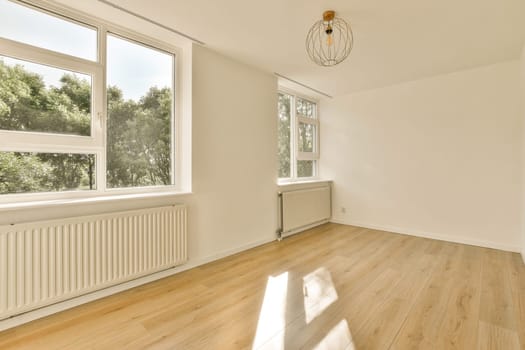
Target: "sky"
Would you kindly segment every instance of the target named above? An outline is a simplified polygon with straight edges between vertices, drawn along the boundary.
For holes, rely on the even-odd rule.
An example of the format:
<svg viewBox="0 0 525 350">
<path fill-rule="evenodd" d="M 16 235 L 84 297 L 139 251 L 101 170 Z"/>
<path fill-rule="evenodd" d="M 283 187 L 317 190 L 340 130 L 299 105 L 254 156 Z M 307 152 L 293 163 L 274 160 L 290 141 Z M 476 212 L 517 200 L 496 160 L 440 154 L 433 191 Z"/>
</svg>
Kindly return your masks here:
<svg viewBox="0 0 525 350">
<path fill-rule="evenodd" d="M 0 0 L 0 37 L 13 40 L 93 61 L 97 59 L 97 33 L 96 29 L 82 25 L 78 25 L 28 8 L 24 6 L 5 0 Z M 137 100 L 147 92 L 151 86 L 164 87 L 172 87 L 173 75 L 173 56 L 169 54 L 129 41 L 110 34 L 107 41 L 107 85 L 117 85 L 123 92 L 124 98 Z M 47 86 L 59 86 L 59 79 L 66 71 L 38 64 L 17 60 L 0 55 L 1 59 L 8 65 L 21 64 L 27 69 L 42 76 Z M 77 74 L 79 77 L 91 80 L 89 76 Z"/>
</svg>

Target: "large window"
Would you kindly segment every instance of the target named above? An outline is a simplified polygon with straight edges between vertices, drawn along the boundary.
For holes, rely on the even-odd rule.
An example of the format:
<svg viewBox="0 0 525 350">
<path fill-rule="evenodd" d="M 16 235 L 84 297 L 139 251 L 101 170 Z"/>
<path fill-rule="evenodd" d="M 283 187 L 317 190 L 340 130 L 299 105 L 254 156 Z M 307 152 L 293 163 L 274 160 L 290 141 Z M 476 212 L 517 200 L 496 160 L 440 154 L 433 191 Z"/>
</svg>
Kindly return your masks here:
<svg viewBox="0 0 525 350">
<path fill-rule="evenodd" d="M 107 42 L 108 123 L 107 128 L 107 187 L 112 188 L 127 187 L 173 185 L 172 136 L 173 55 L 112 35 L 108 35 Z"/>
<path fill-rule="evenodd" d="M 16 1 L 0 0 L 0 120 L 0 201 L 39 196 L 57 198 L 67 191 L 78 195 L 154 191 L 175 185 L 174 132 L 175 50 L 139 36 L 84 18 L 79 20 L 36 9 Z"/>
<path fill-rule="evenodd" d="M 286 92 L 278 92 L 278 150 L 279 162 L 278 177 L 281 179 L 290 179 L 309 178 L 317 176 L 317 164 L 319 157 L 319 123 L 316 103 L 308 99 Z"/>
</svg>

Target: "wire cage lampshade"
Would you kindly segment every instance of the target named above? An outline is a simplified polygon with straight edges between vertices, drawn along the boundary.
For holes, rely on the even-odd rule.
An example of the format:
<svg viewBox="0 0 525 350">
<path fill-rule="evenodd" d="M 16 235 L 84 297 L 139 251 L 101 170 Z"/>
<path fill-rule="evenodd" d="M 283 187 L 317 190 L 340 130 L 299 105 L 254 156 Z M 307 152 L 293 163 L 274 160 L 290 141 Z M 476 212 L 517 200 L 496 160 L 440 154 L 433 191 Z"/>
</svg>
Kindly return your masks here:
<svg viewBox="0 0 525 350">
<path fill-rule="evenodd" d="M 348 57 L 353 46 L 353 34 L 350 25 L 344 20 L 336 16 L 334 11 L 330 10 L 323 13 L 323 19 L 316 22 L 309 30 L 306 40 L 306 50 L 311 60 L 317 64 L 325 67 L 337 65 Z"/>
</svg>

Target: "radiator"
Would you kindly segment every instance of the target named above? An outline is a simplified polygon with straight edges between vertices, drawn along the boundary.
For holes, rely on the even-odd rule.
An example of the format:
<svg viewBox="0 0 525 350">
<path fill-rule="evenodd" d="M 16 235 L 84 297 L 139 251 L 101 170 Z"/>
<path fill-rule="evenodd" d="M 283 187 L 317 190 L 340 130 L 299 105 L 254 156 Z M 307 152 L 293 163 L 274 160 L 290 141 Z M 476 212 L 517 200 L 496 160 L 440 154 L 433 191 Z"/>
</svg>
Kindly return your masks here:
<svg viewBox="0 0 525 350">
<path fill-rule="evenodd" d="M 157 208 L 42 222 L 0 226 L 0 320 L 18 314 L 117 284 L 181 264 L 187 260 L 186 225 L 186 207 L 182 205 Z"/>
<path fill-rule="evenodd" d="M 281 226 L 279 231 L 280 237 L 291 234 L 327 221 L 331 216 L 331 186 L 325 186 L 296 190 L 290 191 L 286 191 L 279 193 L 280 215 Z"/>
</svg>

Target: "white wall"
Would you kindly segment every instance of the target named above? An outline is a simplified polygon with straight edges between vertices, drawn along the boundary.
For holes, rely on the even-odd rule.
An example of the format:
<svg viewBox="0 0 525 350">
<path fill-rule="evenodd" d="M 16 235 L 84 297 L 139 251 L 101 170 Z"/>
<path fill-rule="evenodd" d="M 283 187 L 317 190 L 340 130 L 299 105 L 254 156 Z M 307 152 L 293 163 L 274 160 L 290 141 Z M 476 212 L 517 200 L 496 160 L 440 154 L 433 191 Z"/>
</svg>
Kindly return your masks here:
<svg viewBox="0 0 525 350">
<path fill-rule="evenodd" d="M 277 226 L 277 120 L 276 116 L 277 96 L 277 81 L 275 77 L 235 62 L 199 46 L 194 46 L 193 59 L 193 193 L 190 221 L 190 254 L 194 257 L 205 257 L 225 251 L 275 238 Z"/>
<path fill-rule="evenodd" d="M 521 223 L 521 122 L 519 112 L 519 61 L 512 61 L 353 94 L 321 102 L 321 176 L 334 179 L 333 221 L 406 233 L 519 251 Z M 346 214 L 342 214 L 341 207 L 346 207 Z"/>
</svg>

